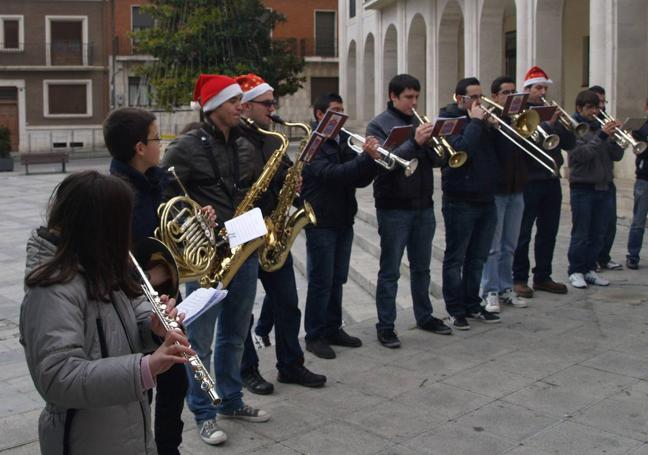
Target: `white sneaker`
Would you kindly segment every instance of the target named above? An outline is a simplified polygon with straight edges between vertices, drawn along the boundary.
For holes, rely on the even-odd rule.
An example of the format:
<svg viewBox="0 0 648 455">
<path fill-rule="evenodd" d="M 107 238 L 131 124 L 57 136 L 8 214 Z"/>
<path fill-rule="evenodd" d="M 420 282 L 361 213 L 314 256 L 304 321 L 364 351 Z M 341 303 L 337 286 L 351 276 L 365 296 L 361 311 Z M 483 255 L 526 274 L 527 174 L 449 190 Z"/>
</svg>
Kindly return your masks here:
<svg viewBox="0 0 648 455">
<path fill-rule="evenodd" d="M 491 313 L 500 313 L 501 310 L 499 301 L 499 297 L 497 292 L 489 292 L 487 296 L 484 300 L 485 304 L 483 306 L 485 310 Z"/>
<path fill-rule="evenodd" d="M 206 443 L 210 445 L 217 445 L 222 443 L 227 440 L 227 436 L 225 432 L 219 428 L 216 423 L 215 419 L 209 419 L 201 424 L 199 428 L 199 434 L 201 439 Z"/>
<path fill-rule="evenodd" d="M 588 287 L 583 274 L 581 273 L 572 273 L 569 277 L 570 284 L 575 288 L 580 289 L 584 289 Z"/>
<path fill-rule="evenodd" d="M 519 299 L 516 293 L 512 289 L 508 289 L 504 291 L 499 295 L 499 301 L 503 304 L 510 305 L 516 308 L 525 308 L 528 306 L 526 301 Z"/>
<path fill-rule="evenodd" d="M 600 286 L 608 286 L 610 283 L 607 279 L 600 277 L 596 272 L 592 270 L 587 273 L 584 278 L 586 282 L 592 284 Z"/>
</svg>

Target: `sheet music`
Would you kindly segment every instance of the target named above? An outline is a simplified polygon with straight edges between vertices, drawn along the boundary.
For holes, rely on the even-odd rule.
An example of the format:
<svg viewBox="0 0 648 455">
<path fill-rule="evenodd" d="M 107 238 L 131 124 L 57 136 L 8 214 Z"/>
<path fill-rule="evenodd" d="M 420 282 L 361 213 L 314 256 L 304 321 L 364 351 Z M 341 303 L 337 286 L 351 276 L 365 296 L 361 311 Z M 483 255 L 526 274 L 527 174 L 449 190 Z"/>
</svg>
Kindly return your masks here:
<svg viewBox="0 0 648 455">
<path fill-rule="evenodd" d="M 228 292 L 227 290 L 221 290 L 220 287 L 216 289 L 212 288 L 200 288 L 191 293 L 190 295 L 177 306 L 178 313 L 185 313 L 185 318 L 183 324 L 188 326 L 205 312 L 225 298 Z"/>
<path fill-rule="evenodd" d="M 265 235 L 267 230 L 261 210 L 257 207 L 239 216 L 224 222 L 230 248 L 233 248 L 249 241 Z"/>
</svg>

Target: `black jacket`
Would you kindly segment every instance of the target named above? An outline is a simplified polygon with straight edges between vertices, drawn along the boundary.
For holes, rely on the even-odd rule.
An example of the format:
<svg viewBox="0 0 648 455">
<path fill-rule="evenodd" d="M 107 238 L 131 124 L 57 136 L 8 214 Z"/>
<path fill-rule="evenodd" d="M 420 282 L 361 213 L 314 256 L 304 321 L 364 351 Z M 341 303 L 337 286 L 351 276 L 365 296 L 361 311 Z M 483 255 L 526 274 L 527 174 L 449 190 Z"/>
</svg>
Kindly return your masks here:
<svg viewBox="0 0 648 455">
<path fill-rule="evenodd" d="M 156 167 L 151 167 L 144 175 L 128 164 L 118 160 L 113 159 L 110 164 L 110 174 L 114 175 L 121 178 L 130 184 L 134 191 L 135 196 L 132 220 L 132 240 L 134 245 L 145 238 L 153 236 L 155 230 L 159 224 L 159 219 L 157 213 L 157 209 L 162 201 L 162 194 L 163 188 L 168 184 L 167 172 L 160 168 Z"/>
<path fill-rule="evenodd" d="M 498 176 L 496 190 L 496 194 L 506 195 L 510 194 L 519 193 L 523 191 L 528 179 L 528 161 L 532 160 L 520 147 L 513 143 L 502 134 L 497 133 L 495 139 L 495 147 L 499 171 Z M 504 119 L 508 124 L 508 119 Z"/>
<path fill-rule="evenodd" d="M 641 154 L 636 157 L 636 179 L 648 180 L 648 149 Z M 644 142 L 648 141 L 648 121 L 643 127 L 634 133 L 635 138 L 639 140 Z"/>
<path fill-rule="evenodd" d="M 309 202 L 313 208 L 316 215 L 318 228 L 340 228 L 352 226 L 354 222 L 354 217 L 357 212 L 357 202 L 355 196 L 355 189 L 367 186 L 371 183 L 377 166 L 371 157 L 364 153 L 360 155 L 345 147 L 341 147 L 333 138 L 325 141 L 311 163 L 305 166 L 302 173 L 303 180 L 301 195 L 301 199 Z M 310 224 L 306 229 L 314 228 Z"/>
<path fill-rule="evenodd" d="M 200 129 L 193 130 L 173 141 L 168 147 L 162 161 L 164 167 L 174 166 L 178 176 L 186 188 L 190 197 L 202 206 L 211 205 L 215 210 L 220 223 L 232 218 L 237 206 L 260 174 L 264 164 L 262 157 L 249 142 L 238 141 L 242 133 L 239 127 L 231 129 L 227 142 L 221 131 L 209 123 L 204 123 Z M 167 200 L 180 192 L 176 185 L 169 185 L 164 192 L 164 196 Z M 211 153 L 213 160 L 208 159 Z"/>
<path fill-rule="evenodd" d="M 414 131 L 412 131 L 412 138 L 406 141 L 391 152 L 406 160 L 418 158 L 418 166 L 415 172 L 410 176 L 406 177 L 402 167 L 397 165 L 394 170 L 388 171 L 380 167 L 374 183 L 375 208 L 386 209 L 415 209 L 428 208 L 433 206 L 432 196 L 434 187 L 433 180 L 433 167 L 440 167 L 442 164 L 434 150 L 426 146 L 421 147 L 414 141 Z M 367 127 L 366 135 L 376 137 L 382 142 L 388 137 L 393 127 L 398 126 L 412 125 L 413 129 L 419 125 L 415 118 L 409 116 L 394 108 L 390 101 L 387 109 L 372 120 Z"/>
<path fill-rule="evenodd" d="M 468 155 L 468 159 L 463 166 L 456 168 L 444 167 L 442 171 L 442 184 L 444 200 L 455 201 L 482 202 L 491 202 L 494 198 L 499 171 L 495 147 L 495 143 L 499 138 L 499 133 L 484 121 L 477 119 L 469 119 L 460 134 L 451 136 L 447 139 L 456 151 L 463 151 Z M 466 111 L 459 109 L 456 103 L 452 103 L 440 110 L 439 117 L 454 118 L 466 115 Z"/>
<path fill-rule="evenodd" d="M 560 139 L 560 145 L 551 151 L 546 151 L 547 154 L 553 158 L 557 165 L 558 171 L 564 163 L 564 158 L 562 154 L 562 150 L 570 151 L 576 144 L 576 138 L 574 134 L 563 126 L 560 121 L 556 121 L 554 125 L 544 122 L 541 123 L 542 128 L 549 134 L 557 134 Z M 555 179 L 560 177 L 554 175 L 533 159 L 527 160 L 528 168 L 528 181 L 537 181 Z M 527 103 L 527 107 L 536 106 L 542 106 L 542 104 Z M 534 150 L 531 150 L 532 153 L 537 154 Z"/>
</svg>

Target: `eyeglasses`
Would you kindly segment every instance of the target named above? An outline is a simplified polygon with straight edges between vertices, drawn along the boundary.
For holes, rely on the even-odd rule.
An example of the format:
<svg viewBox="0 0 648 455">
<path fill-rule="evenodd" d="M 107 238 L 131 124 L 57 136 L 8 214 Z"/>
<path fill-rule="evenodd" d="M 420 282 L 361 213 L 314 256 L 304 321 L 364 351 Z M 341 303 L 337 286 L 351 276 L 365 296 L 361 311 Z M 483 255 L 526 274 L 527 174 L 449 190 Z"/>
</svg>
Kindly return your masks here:
<svg viewBox="0 0 648 455">
<path fill-rule="evenodd" d="M 158 141 L 158 142 L 162 140 L 160 137 L 157 137 L 153 138 L 147 138 L 145 139 L 145 143 Z"/>
<path fill-rule="evenodd" d="M 470 100 L 475 101 L 481 99 L 481 95 L 474 95 L 470 96 L 466 95 L 462 95 L 462 98 L 465 100 Z"/>
<path fill-rule="evenodd" d="M 278 104 L 279 103 L 275 100 L 273 100 L 257 101 L 251 100 L 250 102 L 263 105 L 264 106 L 267 108 L 276 107 Z"/>
</svg>

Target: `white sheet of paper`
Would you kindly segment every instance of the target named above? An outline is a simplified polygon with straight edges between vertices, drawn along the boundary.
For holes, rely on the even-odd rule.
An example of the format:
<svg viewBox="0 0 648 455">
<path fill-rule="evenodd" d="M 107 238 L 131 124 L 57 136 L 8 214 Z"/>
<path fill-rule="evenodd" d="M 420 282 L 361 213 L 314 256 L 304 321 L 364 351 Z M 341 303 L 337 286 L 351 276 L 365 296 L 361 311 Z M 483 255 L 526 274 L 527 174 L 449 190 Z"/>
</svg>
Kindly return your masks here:
<svg viewBox="0 0 648 455">
<path fill-rule="evenodd" d="M 227 295 L 228 291 L 214 288 L 199 288 L 193 292 L 177 306 L 178 313 L 185 313 L 185 318 L 183 323 L 186 327 L 190 324 L 206 311 L 224 299 Z"/>
<path fill-rule="evenodd" d="M 233 248 L 249 241 L 265 235 L 267 232 L 267 228 L 265 224 L 261 210 L 259 208 L 255 208 L 225 222 L 225 226 L 230 248 Z"/>
</svg>

